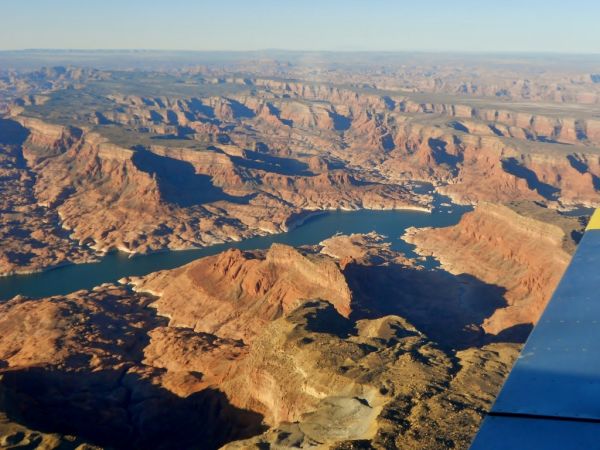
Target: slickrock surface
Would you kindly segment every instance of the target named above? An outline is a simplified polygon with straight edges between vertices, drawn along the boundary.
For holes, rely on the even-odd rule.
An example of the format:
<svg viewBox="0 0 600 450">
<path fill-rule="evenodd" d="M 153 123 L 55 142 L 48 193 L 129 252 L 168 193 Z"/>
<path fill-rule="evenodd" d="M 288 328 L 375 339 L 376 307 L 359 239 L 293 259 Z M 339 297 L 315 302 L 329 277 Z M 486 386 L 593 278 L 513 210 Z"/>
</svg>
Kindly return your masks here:
<svg viewBox="0 0 600 450">
<path fill-rule="evenodd" d="M 577 219 L 565 217 L 531 204 L 515 204 L 511 207 L 484 203 L 479 205 L 473 212 L 466 214 L 456 226 L 438 229 L 411 229 L 405 239 L 416 245 L 418 253 L 435 256 L 441 263 L 443 268 L 454 274 L 470 274 L 487 283 L 499 286 L 506 290 L 504 296 L 508 304 L 486 319 L 483 328 L 487 333 L 497 334 L 517 326 L 536 323 L 570 260 L 569 251 L 573 250 L 572 236 L 583 231 Z"/>
<path fill-rule="evenodd" d="M 35 300 L 17 297 L 0 305 L 0 430 L 14 446 L 33 441 L 68 446 L 90 443 L 105 448 L 249 448 L 265 446 L 311 448 L 346 448 L 350 445 L 366 445 L 370 448 L 438 448 L 445 445 L 465 449 L 515 359 L 520 345 L 501 341 L 489 343 L 481 328 L 484 318 L 496 309 L 499 298 L 478 293 L 497 293 L 495 288 L 472 278 L 425 270 L 389 248 L 380 235 L 335 236 L 318 246 L 296 249 L 278 244 L 265 251 L 243 252 L 234 249 L 195 261 L 185 266 L 131 280 L 137 292 L 127 286 L 103 285 L 93 290 Z"/>
<path fill-rule="evenodd" d="M 354 441 L 370 448 L 391 449 L 396 448 L 433 449 L 450 445 L 465 449 L 477 427 L 481 413 L 493 399 L 516 354 L 516 347 L 510 343 L 459 353 L 457 358 L 450 357 L 403 319 L 396 316 L 386 316 L 379 319 L 357 321 L 355 330 L 328 306 L 319 302 L 312 302 L 288 317 L 274 322 L 264 334 L 264 342 L 258 341 L 249 356 L 241 363 L 224 389 L 231 389 L 233 400 L 263 412 L 267 421 L 276 426 L 264 434 L 247 441 L 229 444 L 226 448 L 248 448 L 268 444 L 275 447 L 330 448 Z M 281 326 L 287 329 L 282 342 Z M 253 388 L 243 390 L 248 384 Z"/>
</svg>

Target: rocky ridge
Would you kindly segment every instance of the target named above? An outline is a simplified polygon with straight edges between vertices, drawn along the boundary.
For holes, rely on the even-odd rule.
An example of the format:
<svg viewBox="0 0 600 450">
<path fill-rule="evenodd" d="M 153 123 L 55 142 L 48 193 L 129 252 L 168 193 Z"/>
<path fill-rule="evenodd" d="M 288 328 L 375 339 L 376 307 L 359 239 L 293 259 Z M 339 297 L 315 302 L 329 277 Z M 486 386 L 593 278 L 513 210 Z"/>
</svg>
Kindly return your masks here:
<svg viewBox="0 0 600 450">
<path fill-rule="evenodd" d="M 539 207 L 530 206 L 531 211 L 522 211 L 521 215 L 509 206 L 482 203 L 472 212 L 466 214 L 457 226 L 440 229 L 410 229 L 404 239 L 416 245 L 419 254 L 432 256 L 440 261 L 443 268 L 454 274 L 468 273 L 487 283 L 501 286 L 505 291 L 506 306 L 498 309 L 483 322 L 483 328 L 487 333 L 498 334 L 509 329 L 536 323 L 568 264 L 571 256 L 565 249 L 572 251 L 574 247 L 570 242 L 572 236 L 582 232 L 582 225 L 574 218 L 570 219 L 544 214 L 545 223 L 534 217 Z M 567 229 L 551 222 L 569 222 Z"/>
<path fill-rule="evenodd" d="M 510 77 L 497 80 L 490 73 L 469 89 L 450 88 L 457 72 L 438 68 L 440 83 L 429 87 L 430 78 L 419 70 L 405 69 L 417 77 L 409 90 L 402 74 L 395 84 L 376 72 L 370 85 L 353 68 L 323 69 L 322 78 L 300 73 L 292 63 L 287 77 L 250 72 L 247 76 L 222 75 L 214 66 L 193 71 L 133 73 L 126 80 L 120 72 L 79 71 L 63 68 L 21 76 L 49 82 L 43 90 L 28 84 L 8 107 L 9 122 L 15 119 L 28 134 L 13 150 L 33 179 L 26 188 L 29 198 L 53 217 L 55 232 L 68 236 L 59 253 L 42 239 L 32 258 L 10 257 L 26 240 L 13 232 L 0 273 L 25 272 L 88 259 L 115 249 L 133 253 L 197 247 L 287 230 L 312 211 L 368 209 L 431 208 L 431 196 L 415 193 L 415 183 L 426 182 L 458 203 L 533 201 L 561 210 L 600 204 L 599 122 L 595 105 L 567 94 L 568 89 L 597 88 L 597 83 L 580 77 L 575 85 L 556 74 L 563 97 L 549 101 L 542 85 L 534 96 L 532 86 L 544 77 L 525 83 L 531 95 L 525 99 L 515 86 L 524 86 L 519 80 L 510 88 L 500 88 Z M 484 80 L 506 94 L 491 96 Z M 120 88 L 107 89 L 105 83 L 113 83 Z"/>
<path fill-rule="evenodd" d="M 468 442 L 482 414 L 492 400 L 519 347 L 509 343 L 487 344 L 482 340 L 457 352 L 451 350 L 441 333 L 434 339 L 399 314 L 415 308 L 400 298 L 390 304 L 389 297 L 366 298 L 357 286 L 363 276 L 393 266 L 395 275 L 422 269 L 403 264 L 403 256 L 390 250 L 380 236 L 372 235 L 336 236 L 319 246 L 299 250 L 277 244 L 267 251 L 243 252 L 233 250 L 198 260 L 180 268 L 130 280 L 137 293 L 125 286 L 103 285 L 93 290 L 36 300 L 17 297 L 2 304 L 0 354 L 2 377 L 0 384 L 4 421 L 0 425 L 16 441 L 66 442 L 68 434 L 102 447 L 171 448 L 173 444 L 211 448 L 246 437 L 251 441 L 232 442 L 228 447 L 241 448 L 268 442 L 272 445 L 320 448 L 352 442 L 368 442 L 375 448 L 436 448 L 443 441 L 462 446 Z M 354 244 L 350 261 L 346 255 L 326 256 L 348 239 Z M 495 375 L 490 378 L 486 371 L 493 366 Z"/>
</svg>

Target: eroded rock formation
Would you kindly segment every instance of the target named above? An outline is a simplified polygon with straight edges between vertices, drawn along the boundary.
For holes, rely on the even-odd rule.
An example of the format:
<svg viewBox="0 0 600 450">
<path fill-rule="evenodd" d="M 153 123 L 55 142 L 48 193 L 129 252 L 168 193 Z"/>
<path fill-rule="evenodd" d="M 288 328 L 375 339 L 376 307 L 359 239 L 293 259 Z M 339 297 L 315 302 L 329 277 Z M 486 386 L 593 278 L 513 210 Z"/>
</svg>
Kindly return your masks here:
<svg viewBox="0 0 600 450">
<path fill-rule="evenodd" d="M 470 274 L 487 283 L 503 287 L 507 291 L 504 295 L 508 305 L 494 312 L 482 325 L 486 332 L 494 334 L 525 324 L 535 324 L 561 277 L 570 259 L 572 234 L 581 226 L 576 219 L 569 219 L 530 204 L 526 209 L 522 204 L 512 207 L 482 203 L 472 212 L 466 214 L 457 226 L 440 229 L 410 229 L 405 239 L 416 245 L 418 253 L 435 256 L 445 269 L 454 274 Z"/>
<path fill-rule="evenodd" d="M 587 74 L 547 73 L 549 78 L 528 72 L 526 67 L 508 68 L 505 78 L 485 66 L 475 71 L 441 65 L 427 71 L 386 62 L 386 75 L 369 67 L 364 73 L 350 65 L 341 70 L 317 60 L 318 76 L 293 65 L 279 67 L 272 75 L 268 64 L 261 64 L 261 72 L 241 62 L 231 65 L 246 75 L 232 75 L 223 68 L 212 67 L 194 71 L 149 72 L 152 82 L 137 70 L 123 79 L 123 73 L 60 67 L 31 73 L 0 72 L 0 95 L 7 97 L 5 114 L 26 130 L 20 142 L 12 142 L 8 158 L 17 158 L 20 166 L 0 181 L 2 189 L 28 198 L 28 220 L 46 217 L 32 232 L 46 229 L 50 237 L 29 239 L 6 226 L 7 247 L 1 256 L 0 273 L 38 270 L 58 264 L 84 261 L 114 249 L 135 253 L 196 247 L 288 230 L 310 211 L 370 209 L 431 208 L 431 195 L 415 192 L 414 182 L 427 182 L 459 204 L 532 200 L 558 210 L 600 205 L 600 129 L 597 106 L 598 84 Z M 9 205 L 4 214 L 22 224 L 23 211 Z M 120 88 L 108 91 L 102 86 L 109 79 Z M 10 186 L 18 172 L 23 188 Z"/>
<path fill-rule="evenodd" d="M 425 270 L 419 258 L 407 258 L 377 234 L 333 236 L 316 246 L 296 249 L 278 244 L 265 251 L 230 250 L 177 268 L 65 295 L 39 299 L 17 297 L 0 304 L 0 447 L 91 448 L 402 448 L 415 449 L 466 448 L 507 373 L 524 338 L 541 313 L 576 244 L 580 224 L 555 212 L 583 206 L 600 206 L 600 87 L 598 74 L 554 67 L 533 71 L 519 61 L 464 62 L 426 61 L 415 55 L 398 62 L 388 56 L 356 66 L 335 55 L 329 63 L 316 55 L 302 55 L 302 62 L 261 59 L 186 69 L 115 71 L 60 67 L 30 71 L 0 70 L 0 276 L 89 261 L 113 249 L 134 253 L 196 247 L 288 230 L 316 211 L 402 208 L 431 209 L 433 200 L 420 181 L 458 203 L 478 205 L 458 225 L 443 229 L 411 229 L 406 236 L 422 255 L 437 258 L 442 267 Z"/>
<path fill-rule="evenodd" d="M 494 311 L 497 299 L 479 296 L 468 317 L 450 300 L 460 289 L 473 294 L 487 288 L 479 281 L 423 269 L 391 249 L 379 235 L 335 236 L 317 247 L 295 249 L 277 244 L 267 251 L 243 252 L 232 250 L 198 260 L 180 268 L 131 280 L 137 292 L 127 286 L 103 285 L 93 290 L 36 300 L 17 297 L 0 306 L 1 421 L 0 427 L 18 443 L 37 440 L 62 443 L 73 433 L 81 441 L 104 447 L 133 448 L 218 447 L 229 442 L 227 449 L 260 445 L 343 448 L 351 443 L 367 443 L 375 448 L 437 448 L 441 445 L 466 446 L 514 360 L 519 345 L 504 342 L 488 343 L 482 331 L 474 334 L 464 326 L 481 327 L 484 312 Z M 436 278 L 437 299 L 430 289 L 418 287 L 426 277 Z M 453 315 L 464 318 L 462 324 L 451 325 Z M 449 317 L 441 321 L 427 321 L 430 316 Z"/>
</svg>

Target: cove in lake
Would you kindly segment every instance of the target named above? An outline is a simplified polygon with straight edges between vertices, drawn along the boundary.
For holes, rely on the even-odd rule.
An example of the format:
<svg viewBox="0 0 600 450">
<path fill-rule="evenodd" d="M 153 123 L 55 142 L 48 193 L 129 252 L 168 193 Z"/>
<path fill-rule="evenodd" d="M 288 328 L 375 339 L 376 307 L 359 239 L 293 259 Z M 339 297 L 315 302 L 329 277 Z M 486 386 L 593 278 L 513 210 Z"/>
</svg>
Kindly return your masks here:
<svg viewBox="0 0 600 450">
<path fill-rule="evenodd" d="M 155 271 L 175 268 L 201 257 L 215 254 L 230 248 L 238 248 L 244 250 L 269 248 L 274 242 L 293 246 L 314 245 L 337 233 L 348 234 L 374 231 L 387 237 L 392 249 L 401 251 L 410 256 L 415 256 L 413 246 L 400 239 L 407 227 L 441 227 L 457 224 L 462 214 L 470 208 L 455 205 L 443 206 L 438 201 L 432 213 L 408 210 L 381 211 L 369 210 L 328 212 L 308 219 L 304 224 L 286 233 L 253 238 L 242 241 L 216 245 L 204 248 L 181 251 L 168 251 L 130 257 L 127 253 L 117 252 L 110 253 L 103 257 L 100 262 L 65 266 L 34 274 L 9 276 L 0 278 L 0 299 L 5 300 L 19 294 L 32 298 L 63 294 L 82 289 L 89 289 L 104 283 L 115 282 L 125 276 L 141 276 Z M 435 264 L 431 259 L 424 263 L 430 267 Z"/>
</svg>

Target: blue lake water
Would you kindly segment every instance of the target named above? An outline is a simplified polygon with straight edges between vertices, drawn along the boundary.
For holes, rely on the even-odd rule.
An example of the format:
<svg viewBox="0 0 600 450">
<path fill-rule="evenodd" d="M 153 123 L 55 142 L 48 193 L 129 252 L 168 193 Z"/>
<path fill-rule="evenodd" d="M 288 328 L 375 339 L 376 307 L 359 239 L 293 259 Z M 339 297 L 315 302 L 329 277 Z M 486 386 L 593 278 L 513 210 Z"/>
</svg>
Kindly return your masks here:
<svg viewBox="0 0 600 450">
<path fill-rule="evenodd" d="M 467 208 L 454 205 L 441 207 L 438 200 L 436 207 L 432 213 L 405 210 L 385 211 L 364 210 L 347 212 L 341 211 L 329 212 L 309 219 L 302 225 L 286 233 L 253 238 L 242 241 L 216 245 L 200 249 L 181 251 L 169 251 L 131 257 L 127 254 L 119 252 L 110 253 L 103 257 L 100 262 L 65 266 L 39 273 L 27 275 L 18 275 L 0 278 L 0 299 L 7 299 L 19 294 L 34 298 L 67 293 L 82 289 L 88 289 L 106 282 L 114 282 L 125 276 L 140 276 L 159 270 L 175 268 L 199 258 L 217 253 L 230 248 L 249 249 L 262 249 L 270 247 L 274 243 L 281 243 L 293 246 L 314 245 L 339 232 L 344 234 L 374 232 L 387 236 L 393 249 L 402 251 L 413 257 L 412 246 L 399 239 L 407 227 L 442 227 L 456 224 Z"/>
</svg>

